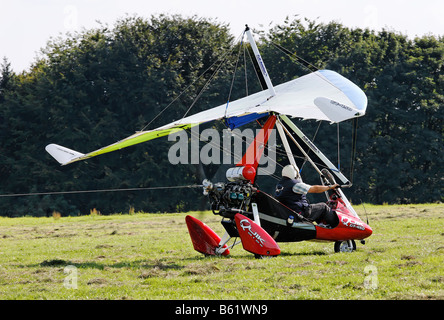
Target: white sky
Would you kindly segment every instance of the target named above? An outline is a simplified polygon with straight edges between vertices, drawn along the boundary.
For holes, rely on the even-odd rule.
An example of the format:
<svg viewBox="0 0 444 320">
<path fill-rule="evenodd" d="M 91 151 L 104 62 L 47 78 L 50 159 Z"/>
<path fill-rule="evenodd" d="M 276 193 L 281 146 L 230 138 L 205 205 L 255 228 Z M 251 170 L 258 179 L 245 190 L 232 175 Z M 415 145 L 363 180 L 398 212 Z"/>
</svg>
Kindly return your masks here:
<svg viewBox="0 0 444 320">
<path fill-rule="evenodd" d="M 99 21 L 113 25 L 116 20 L 123 17 L 127 14 L 148 17 L 162 13 L 215 18 L 219 22 L 229 23 L 233 34 L 238 37 L 246 24 L 253 28 L 263 25 L 267 30 L 269 24 L 282 24 L 287 16 L 297 15 L 324 22 L 335 20 L 349 27 L 367 27 L 378 31 L 385 28 L 413 37 L 431 33 L 435 35 L 444 35 L 444 0 L 268 0 L 139 0 L 0 0 L 0 60 L 6 55 L 15 72 L 20 72 L 29 68 L 40 49 L 46 46 L 48 39 L 70 32 L 97 27 Z"/>
</svg>

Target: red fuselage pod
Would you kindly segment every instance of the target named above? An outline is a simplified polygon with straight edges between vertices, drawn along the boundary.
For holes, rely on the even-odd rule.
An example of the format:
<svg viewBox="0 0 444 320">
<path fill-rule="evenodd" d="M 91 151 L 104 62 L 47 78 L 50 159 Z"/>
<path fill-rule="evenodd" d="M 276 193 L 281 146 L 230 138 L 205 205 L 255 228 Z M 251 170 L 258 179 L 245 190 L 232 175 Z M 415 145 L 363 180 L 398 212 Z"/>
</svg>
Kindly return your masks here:
<svg viewBox="0 0 444 320">
<path fill-rule="evenodd" d="M 206 255 L 216 255 L 215 251 L 218 247 L 221 239 L 213 230 L 204 223 L 197 219 L 191 216 L 187 215 L 185 219 L 192 242 L 195 250 Z M 229 255 L 229 249 L 226 249 L 221 255 Z M 225 244 L 223 247 L 224 248 L 228 247 Z"/>
<path fill-rule="evenodd" d="M 343 213 L 336 212 L 339 219 L 339 223 L 336 227 L 332 229 L 316 226 L 316 239 L 321 240 L 335 241 L 346 240 L 361 240 L 369 237 L 372 233 L 371 227 L 366 224 L 359 219 L 353 216 Z"/>
<path fill-rule="evenodd" d="M 316 239 L 321 240 L 333 241 L 356 240 L 362 240 L 370 236 L 373 232 L 370 226 L 369 226 L 362 221 L 354 214 L 350 211 L 344 201 L 340 197 L 339 199 L 333 200 L 335 204 L 334 204 L 333 208 L 337 215 L 339 222 L 337 226 L 331 229 L 322 227 L 320 226 L 316 226 Z"/>
<path fill-rule="evenodd" d="M 280 249 L 278 245 L 272 237 L 260 226 L 250 219 L 245 216 L 241 214 L 237 213 L 235 216 L 235 220 L 238 232 L 242 242 L 243 247 L 245 250 L 258 255 L 265 256 L 275 256 L 280 254 Z"/>
</svg>

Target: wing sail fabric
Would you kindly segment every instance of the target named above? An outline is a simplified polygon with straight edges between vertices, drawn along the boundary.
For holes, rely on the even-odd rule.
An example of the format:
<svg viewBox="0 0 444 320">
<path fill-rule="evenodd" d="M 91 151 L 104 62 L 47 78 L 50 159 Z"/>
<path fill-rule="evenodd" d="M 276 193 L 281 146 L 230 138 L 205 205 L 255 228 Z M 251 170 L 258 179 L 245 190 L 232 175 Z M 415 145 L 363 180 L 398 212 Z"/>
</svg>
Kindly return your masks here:
<svg viewBox="0 0 444 320">
<path fill-rule="evenodd" d="M 192 127 L 192 125 L 182 125 L 167 129 L 144 131 L 138 132 L 126 138 L 108 146 L 99 149 L 86 154 L 83 154 L 73 150 L 54 144 L 46 145 L 46 151 L 57 160 L 60 164 L 65 165 L 78 161 L 83 160 L 103 154 L 118 150 L 124 148 L 160 137 L 162 137 L 178 131 Z"/>
<path fill-rule="evenodd" d="M 227 118 L 242 119 L 256 119 L 271 112 L 304 119 L 313 119 L 334 122 L 338 122 L 364 115 L 367 107 L 367 98 L 363 91 L 352 82 L 335 72 L 328 70 L 320 70 L 284 83 L 274 87 L 276 95 L 271 98 L 268 90 L 262 91 L 226 104 L 192 115 L 153 130 L 138 132 L 122 140 L 101 149 L 85 154 L 63 147 L 52 144 L 47 146 L 47 151 L 58 161 L 63 165 L 92 157 L 164 136 L 201 123 Z M 67 149 L 71 152 L 71 156 L 65 154 Z M 251 117 L 244 117 L 251 114 Z"/>
</svg>

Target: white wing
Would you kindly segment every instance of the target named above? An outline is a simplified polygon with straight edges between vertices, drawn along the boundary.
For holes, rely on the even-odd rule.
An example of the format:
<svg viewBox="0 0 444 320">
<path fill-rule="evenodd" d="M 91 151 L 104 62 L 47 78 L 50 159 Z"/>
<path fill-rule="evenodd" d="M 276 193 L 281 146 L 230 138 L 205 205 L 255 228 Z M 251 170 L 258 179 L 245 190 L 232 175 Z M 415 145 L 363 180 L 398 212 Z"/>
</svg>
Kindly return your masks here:
<svg viewBox="0 0 444 320">
<path fill-rule="evenodd" d="M 55 145 L 49 145 L 46 150 L 58 161 L 63 165 L 77 161 L 86 159 L 160 137 L 185 128 L 189 128 L 197 124 L 226 118 L 239 117 L 256 113 L 260 114 L 272 112 L 305 119 L 325 120 L 331 122 L 339 122 L 364 115 L 367 107 L 367 98 L 363 91 L 349 80 L 333 71 L 327 70 L 321 70 L 284 83 L 274 87 L 276 95 L 270 98 L 269 90 L 262 91 L 226 104 L 201 112 L 152 130 L 138 132 L 131 136 L 101 149 L 85 154 L 63 147 Z M 69 149 L 69 156 L 66 154 Z"/>
</svg>

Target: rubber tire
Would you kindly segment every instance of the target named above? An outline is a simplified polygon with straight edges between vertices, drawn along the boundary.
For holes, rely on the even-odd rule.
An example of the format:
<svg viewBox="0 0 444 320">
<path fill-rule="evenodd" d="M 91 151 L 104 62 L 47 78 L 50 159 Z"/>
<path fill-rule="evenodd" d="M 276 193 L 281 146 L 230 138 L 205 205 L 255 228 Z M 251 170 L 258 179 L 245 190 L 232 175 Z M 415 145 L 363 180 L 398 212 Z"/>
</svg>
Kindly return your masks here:
<svg viewBox="0 0 444 320">
<path fill-rule="evenodd" d="M 343 252 L 352 252 L 356 250 L 356 244 L 354 240 L 348 240 L 344 241 L 336 241 L 334 245 L 334 250 L 336 253 Z"/>
</svg>

